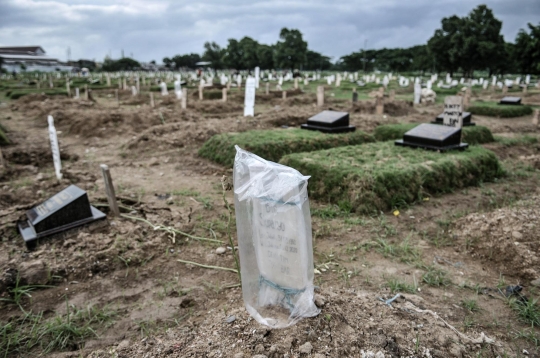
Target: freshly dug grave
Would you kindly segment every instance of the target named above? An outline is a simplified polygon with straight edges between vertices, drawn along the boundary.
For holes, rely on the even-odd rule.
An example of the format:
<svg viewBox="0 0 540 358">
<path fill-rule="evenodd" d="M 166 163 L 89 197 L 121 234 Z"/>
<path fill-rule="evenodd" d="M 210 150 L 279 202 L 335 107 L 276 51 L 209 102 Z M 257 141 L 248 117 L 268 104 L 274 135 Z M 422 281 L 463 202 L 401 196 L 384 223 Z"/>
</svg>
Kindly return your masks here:
<svg viewBox="0 0 540 358">
<path fill-rule="evenodd" d="M 528 199 L 516 202 L 512 206 L 499 209 L 486 213 L 472 213 L 458 220 L 455 225 L 454 235 L 458 238 L 460 246 L 474 258 L 495 263 L 500 270 L 501 275 L 520 278 L 526 286 L 530 280 L 540 279 L 540 243 L 538 239 L 538 225 L 540 218 L 538 207 L 540 203 L 540 195 L 537 193 Z"/>
<path fill-rule="evenodd" d="M 206 158 L 221 164 L 232 167 L 236 153 L 235 145 L 254 153 L 268 160 L 276 162 L 280 160 L 284 155 L 293 153 L 306 152 L 343 146 L 361 144 L 375 141 L 372 136 L 360 131 L 342 134 L 326 134 L 321 132 L 293 128 L 289 129 L 283 129 L 259 131 L 249 131 L 241 133 L 225 133 L 214 136 L 203 145 L 199 151 L 199 155 Z"/>
<path fill-rule="evenodd" d="M 382 142 L 353 146 L 343 147 L 306 153 L 291 154 L 283 157 L 279 163 L 295 168 L 305 175 L 311 175 L 309 189 L 311 197 L 339 204 L 357 212 L 369 213 L 406 206 L 422 199 L 430 194 L 447 193 L 457 189 L 493 180 L 503 175 L 503 171 L 494 153 L 481 147 L 472 147 L 462 152 L 453 152 L 442 153 L 398 147 L 392 142 Z"/>
<path fill-rule="evenodd" d="M 471 353 L 488 351 L 494 356 L 510 350 L 499 342 L 479 331 L 459 332 L 433 311 L 435 309 L 420 297 L 413 295 L 398 295 L 398 299 L 388 306 L 381 302 L 378 295 L 366 291 L 352 289 L 344 290 L 324 289 L 317 296 L 316 302 L 321 308 L 321 313 L 316 317 L 303 320 L 288 329 L 268 329 L 249 317 L 244 307 L 239 304 L 235 294 L 227 294 L 230 307 L 225 312 L 213 306 L 200 323 L 191 322 L 190 329 L 171 328 L 164 334 L 132 343 L 128 341 L 120 345 L 92 352 L 87 356 L 92 358 L 149 356 L 156 357 L 227 357 L 244 358 L 312 357 L 316 358 L 333 357 L 371 357 L 375 358 L 396 357 L 461 357 Z"/>
<path fill-rule="evenodd" d="M 384 114 L 387 114 L 391 116 L 405 116 L 416 112 L 411 103 L 403 101 L 388 101 L 384 103 Z M 350 110 L 351 113 L 370 114 L 375 114 L 376 110 L 376 105 L 374 101 L 360 101 L 353 104 Z"/>
<path fill-rule="evenodd" d="M 421 123 L 403 123 L 399 124 L 389 124 L 376 127 L 373 134 L 378 141 L 385 141 L 401 139 L 405 133 L 419 125 Z M 462 141 L 469 144 L 480 144 L 494 142 L 495 140 L 491 132 L 488 128 L 481 126 L 468 126 L 462 128 Z"/>
</svg>

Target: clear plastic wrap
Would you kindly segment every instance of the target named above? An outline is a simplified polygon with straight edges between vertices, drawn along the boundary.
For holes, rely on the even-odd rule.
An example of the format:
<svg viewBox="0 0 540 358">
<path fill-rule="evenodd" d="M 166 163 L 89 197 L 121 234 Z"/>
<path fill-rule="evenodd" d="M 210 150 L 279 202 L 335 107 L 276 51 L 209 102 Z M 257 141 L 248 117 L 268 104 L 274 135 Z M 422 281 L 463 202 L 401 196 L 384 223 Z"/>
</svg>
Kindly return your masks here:
<svg viewBox="0 0 540 358">
<path fill-rule="evenodd" d="M 314 292 L 313 279 L 314 273 L 311 222 L 307 190 L 308 176 L 304 176 L 295 169 L 265 160 L 236 146 L 237 151 L 234 164 L 234 195 L 242 281 L 243 298 L 248 311 L 259 323 L 275 328 L 287 327 L 302 318 L 316 316 L 319 312 L 314 303 Z"/>
</svg>

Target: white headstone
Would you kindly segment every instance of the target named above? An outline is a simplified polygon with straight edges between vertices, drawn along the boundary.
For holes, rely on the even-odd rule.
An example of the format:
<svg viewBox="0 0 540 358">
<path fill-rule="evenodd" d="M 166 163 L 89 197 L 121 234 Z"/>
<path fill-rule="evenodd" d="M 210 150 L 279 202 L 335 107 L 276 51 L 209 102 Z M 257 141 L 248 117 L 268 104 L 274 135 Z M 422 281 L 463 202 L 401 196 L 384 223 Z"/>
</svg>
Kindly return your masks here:
<svg viewBox="0 0 540 358">
<path fill-rule="evenodd" d="M 161 91 L 161 95 L 163 96 L 167 96 L 168 94 L 167 86 L 165 82 L 162 81 L 160 84 Z"/>
<path fill-rule="evenodd" d="M 497 82 L 497 78 L 498 77 L 494 76 L 492 78 L 492 86 L 495 86 Z"/>
<path fill-rule="evenodd" d="M 269 162 L 237 147 L 237 151 L 234 167 L 234 180 L 235 210 L 243 214 L 237 216 L 237 233 L 239 245 L 242 280 L 242 291 L 247 310 L 258 322 L 274 328 L 287 327 L 303 317 L 311 317 L 320 313 L 313 301 L 313 263 L 311 223 L 307 191 L 308 177 L 291 168 Z"/>
<path fill-rule="evenodd" d="M 383 83 L 384 87 L 387 87 L 389 83 L 389 79 L 388 76 L 385 75 L 383 78 Z"/>
<path fill-rule="evenodd" d="M 530 76 L 531 75 L 527 74 L 525 80 L 525 84 L 527 84 L 527 86 L 530 82 Z"/>
<path fill-rule="evenodd" d="M 242 77 L 239 73 L 237 76 L 237 83 L 238 87 L 240 87 L 242 83 Z"/>
<path fill-rule="evenodd" d="M 53 117 L 49 115 L 48 118 L 48 124 L 49 136 L 55 171 L 56 176 L 58 180 L 62 180 L 60 153 L 56 130 L 54 126 L 54 121 Z"/>
<path fill-rule="evenodd" d="M 244 110 L 244 116 L 254 116 L 255 93 L 256 89 L 255 85 L 256 85 L 255 79 L 252 77 L 248 77 L 246 81 Z"/>
<path fill-rule="evenodd" d="M 79 89 L 77 86 L 75 89 L 75 99 L 79 99 L 80 98 Z"/>
<path fill-rule="evenodd" d="M 255 86 L 258 90 L 259 86 L 260 72 L 260 68 L 258 66 L 256 67 L 255 68 Z"/>
<path fill-rule="evenodd" d="M 420 83 L 415 83 L 414 88 L 414 104 L 418 104 L 420 103 L 421 95 L 421 87 Z"/>
<path fill-rule="evenodd" d="M 445 99 L 443 117 L 443 123 L 444 125 L 458 128 L 462 128 L 463 124 L 463 120 L 462 116 L 463 110 L 463 96 L 447 96 Z"/>
<path fill-rule="evenodd" d="M 132 91 L 132 96 L 136 96 L 137 94 L 137 88 L 134 86 L 131 87 Z"/>
</svg>

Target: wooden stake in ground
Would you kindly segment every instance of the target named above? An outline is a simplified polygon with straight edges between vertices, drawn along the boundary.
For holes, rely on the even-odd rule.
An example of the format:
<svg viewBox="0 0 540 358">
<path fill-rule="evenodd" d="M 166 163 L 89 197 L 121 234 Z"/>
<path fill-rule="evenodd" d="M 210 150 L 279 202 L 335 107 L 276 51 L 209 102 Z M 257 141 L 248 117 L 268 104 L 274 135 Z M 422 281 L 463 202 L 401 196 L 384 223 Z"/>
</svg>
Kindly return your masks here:
<svg viewBox="0 0 540 358">
<path fill-rule="evenodd" d="M 61 166 L 61 162 L 59 146 L 57 137 L 57 133 L 54 125 L 54 121 L 53 117 L 49 115 L 48 118 L 48 126 L 49 136 L 53 158 L 55 173 L 58 181 L 62 180 Z"/>
<path fill-rule="evenodd" d="M 150 104 L 153 109 L 155 106 L 154 97 L 152 92 L 150 92 Z"/>
<path fill-rule="evenodd" d="M 118 107 L 119 105 L 119 91 L 117 88 L 115 91 L 115 96 Z"/>
<path fill-rule="evenodd" d="M 467 108 L 469 106 L 470 102 L 470 87 L 467 87 L 465 93 L 465 95 L 463 97 L 463 108 Z"/>
<path fill-rule="evenodd" d="M 222 91 L 222 100 L 223 102 L 227 102 L 227 88 L 223 88 Z"/>
<path fill-rule="evenodd" d="M 324 86 L 318 86 L 317 89 L 317 105 L 318 107 L 322 107 L 324 104 Z"/>
<path fill-rule="evenodd" d="M 203 86 L 200 86 L 198 87 L 199 91 L 199 100 L 201 100 L 202 102 L 203 98 Z"/>
<path fill-rule="evenodd" d="M 507 94 L 508 88 L 506 85 L 503 85 L 502 89 L 502 93 L 503 95 Z"/>
<path fill-rule="evenodd" d="M 269 86 L 270 86 L 268 82 L 265 84 L 265 94 L 268 95 L 269 95 Z"/>
<path fill-rule="evenodd" d="M 524 94 L 527 94 L 527 84 L 525 84 L 522 90 L 523 95 Z"/>
<path fill-rule="evenodd" d="M 379 94 L 381 97 L 384 96 L 385 87 L 380 87 L 379 90 Z"/>
<path fill-rule="evenodd" d="M 106 78 L 107 86 L 111 87 L 109 86 L 111 86 L 110 74 L 108 73 L 106 74 Z"/>
<path fill-rule="evenodd" d="M 122 80 L 119 76 L 118 81 L 118 89 L 121 90 L 122 88 Z"/>
<path fill-rule="evenodd" d="M 532 124 L 536 126 L 538 126 L 540 113 L 540 110 L 536 109 L 537 110 L 534 110 L 533 118 L 532 119 Z"/>
<path fill-rule="evenodd" d="M 298 78 L 297 76 L 294 80 L 294 89 L 298 89 Z"/>
<path fill-rule="evenodd" d="M 395 90 L 390 90 L 389 95 L 389 99 L 390 101 L 394 101 L 395 99 Z"/>
<path fill-rule="evenodd" d="M 85 100 L 87 100 L 88 102 L 89 98 L 88 85 L 85 84 Z"/>
<path fill-rule="evenodd" d="M 123 81 L 123 85 L 122 89 L 125 90 L 127 90 L 127 80 L 124 76 Z"/>
<path fill-rule="evenodd" d="M 384 111 L 384 97 L 380 95 L 379 94 L 376 98 L 376 114 L 379 115 L 383 115 Z"/>
<path fill-rule="evenodd" d="M 186 109 L 187 107 L 187 90 L 188 89 L 184 88 L 182 90 L 183 93 L 181 101 L 181 107 L 182 109 Z"/>
<path fill-rule="evenodd" d="M 358 102 L 358 93 L 356 87 L 353 88 L 352 98 L 352 102 L 354 103 Z"/>
<path fill-rule="evenodd" d="M 287 92 L 286 91 L 282 91 L 282 99 L 286 99 L 287 97 Z"/>
<path fill-rule="evenodd" d="M 118 204 L 116 198 L 114 186 L 112 180 L 108 166 L 104 164 L 100 165 L 105 185 L 105 189 L 109 205 L 110 210 L 113 216 L 120 216 Z"/>
</svg>

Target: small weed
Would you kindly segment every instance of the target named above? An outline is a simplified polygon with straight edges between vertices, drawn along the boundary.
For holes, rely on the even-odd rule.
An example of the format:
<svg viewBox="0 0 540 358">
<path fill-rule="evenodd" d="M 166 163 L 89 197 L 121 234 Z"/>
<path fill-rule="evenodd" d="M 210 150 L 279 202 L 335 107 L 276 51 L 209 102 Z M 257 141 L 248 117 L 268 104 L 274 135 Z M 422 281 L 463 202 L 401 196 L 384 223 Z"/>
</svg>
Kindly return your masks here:
<svg viewBox="0 0 540 358">
<path fill-rule="evenodd" d="M 32 297 L 30 293 L 39 288 L 43 288 L 52 287 L 54 286 L 42 285 L 20 285 L 20 279 L 17 275 L 15 287 L 8 289 L 8 292 L 11 297 L 7 298 L 0 298 L 0 301 L 4 301 L 9 303 L 13 303 L 17 305 L 24 313 L 24 309 L 22 307 L 22 300 L 26 297 L 30 298 Z"/>
<path fill-rule="evenodd" d="M 516 312 L 521 319 L 532 327 L 536 326 L 536 327 L 540 326 L 540 310 L 537 305 L 537 299 L 529 300 L 525 302 L 519 300 L 513 299 L 509 299 L 508 303 L 512 309 Z"/>
<path fill-rule="evenodd" d="M 387 284 L 390 289 L 392 293 L 398 292 L 415 293 L 416 293 L 417 289 L 415 286 L 404 282 L 399 281 L 398 279 L 392 278 L 387 281 Z"/>
<path fill-rule="evenodd" d="M 473 318 L 474 317 L 466 316 L 463 321 L 464 331 L 466 331 L 471 328 L 475 326 L 476 324 Z"/>
<path fill-rule="evenodd" d="M 471 312 L 478 312 L 480 309 L 476 300 L 472 299 L 468 299 L 470 300 L 463 300 L 461 301 L 461 305 L 466 309 Z"/>
<path fill-rule="evenodd" d="M 514 337 L 517 339 L 524 339 L 527 341 L 533 343 L 536 348 L 540 348 L 540 338 L 533 329 L 521 329 L 523 330 L 514 333 Z"/>
<path fill-rule="evenodd" d="M 422 281 L 427 284 L 435 287 L 446 286 L 450 284 L 451 280 L 447 276 L 447 272 L 443 270 L 437 268 L 433 266 L 424 267 L 427 271 L 422 277 Z"/>
</svg>

